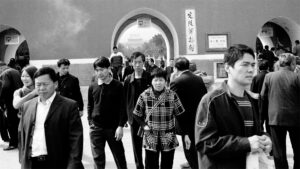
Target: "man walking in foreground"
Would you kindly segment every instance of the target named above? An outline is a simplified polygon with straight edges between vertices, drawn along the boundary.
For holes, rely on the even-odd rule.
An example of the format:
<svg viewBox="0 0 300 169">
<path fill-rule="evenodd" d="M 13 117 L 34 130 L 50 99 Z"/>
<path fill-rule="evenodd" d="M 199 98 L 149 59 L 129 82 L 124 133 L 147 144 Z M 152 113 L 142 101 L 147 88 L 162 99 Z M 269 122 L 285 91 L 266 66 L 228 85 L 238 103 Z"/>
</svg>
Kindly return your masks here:
<svg viewBox="0 0 300 169">
<path fill-rule="evenodd" d="M 228 81 L 224 81 L 220 87 L 205 95 L 202 99 L 199 105 L 196 120 L 195 132 L 196 146 L 198 153 L 199 168 L 203 169 L 210 168 L 223 168 L 227 169 L 238 168 L 246 168 L 246 154 L 252 152 L 263 152 L 270 153 L 272 144 L 270 138 L 262 133 L 258 111 L 257 101 L 252 93 L 248 92 L 247 90 L 252 81 L 255 66 L 254 53 L 252 49 L 245 45 L 239 44 L 230 47 L 227 51 L 224 57 L 225 69 L 228 74 Z"/>
</svg>

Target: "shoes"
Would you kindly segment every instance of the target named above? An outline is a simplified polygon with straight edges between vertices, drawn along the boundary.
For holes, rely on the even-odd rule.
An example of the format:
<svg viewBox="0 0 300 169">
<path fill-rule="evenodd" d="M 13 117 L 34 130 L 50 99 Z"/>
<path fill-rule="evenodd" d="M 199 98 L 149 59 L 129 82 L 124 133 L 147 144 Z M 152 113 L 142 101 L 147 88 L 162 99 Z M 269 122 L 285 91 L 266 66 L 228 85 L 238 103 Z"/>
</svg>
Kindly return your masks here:
<svg viewBox="0 0 300 169">
<path fill-rule="evenodd" d="M 5 148 L 2 150 L 7 151 L 12 150 L 17 148 L 17 146 L 9 146 Z"/>
<path fill-rule="evenodd" d="M 182 164 L 181 163 L 180 168 L 183 169 L 191 169 L 191 168 L 188 162 L 186 162 Z"/>
</svg>

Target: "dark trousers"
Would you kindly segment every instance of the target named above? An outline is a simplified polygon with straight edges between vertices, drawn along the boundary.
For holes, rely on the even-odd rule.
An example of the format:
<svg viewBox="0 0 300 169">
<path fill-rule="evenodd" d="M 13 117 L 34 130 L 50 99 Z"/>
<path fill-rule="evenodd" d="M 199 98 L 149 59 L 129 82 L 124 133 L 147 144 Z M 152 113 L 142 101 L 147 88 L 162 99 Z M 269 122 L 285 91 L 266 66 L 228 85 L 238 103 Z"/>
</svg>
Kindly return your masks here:
<svg viewBox="0 0 300 169">
<path fill-rule="evenodd" d="M 9 141 L 8 129 L 7 124 L 7 119 L 4 115 L 4 111 L 0 106 L 0 134 L 3 141 Z"/>
<path fill-rule="evenodd" d="M 174 148 L 173 150 L 169 151 L 156 151 L 158 152 L 147 150 L 145 152 L 145 168 L 148 169 L 172 169 L 174 156 L 175 150 Z M 159 157 L 161 153 L 161 159 L 160 168 L 159 165 Z"/>
<path fill-rule="evenodd" d="M 139 125 L 134 119 L 133 122 L 130 129 L 131 129 L 131 133 L 132 143 L 134 155 L 136 167 L 138 169 L 144 169 L 142 154 L 142 144 L 143 140 L 141 136 L 140 138 L 137 134 L 139 127 Z"/>
<path fill-rule="evenodd" d="M 107 141 L 113 155 L 116 165 L 118 169 L 127 169 L 126 159 L 125 156 L 123 144 L 121 140 L 117 141 L 116 142 L 115 133 L 115 129 L 105 129 L 97 127 L 91 127 L 90 130 L 90 135 L 92 154 L 94 159 L 95 165 L 95 169 L 104 169 L 105 167 L 105 160 L 106 162 L 105 155 L 105 147 L 106 141 Z"/>
<path fill-rule="evenodd" d="M 32 158 L 31 161 L 32 165 L 31 169 L 50 169 L 54 167 L 51 167 L 51 166 L 46 158 L 41 160 L 41 159 L 34 157 L 36 158 Z"/>
<path fill-rule="evenodd" d="M 289 132 L 290 140 L 292 145 L 294 156 L 294 169 L 300 169 L 300 136 L 299 132 L 300 128 L 298 127 L 294 127 L 274 126 L 270 126 L 272 142 L 273 142 L 273 153 L 275 165 L 276 169 L 287 169 L 289 168 L 287 160 L 286 149 L 286 139 L 287 131 Z"/>
<path fill-rule="evenodd" d="M 13 110 L 9 110 L 8 108 L 7 113 L 8 130 L 10 138 L 10 140 L 9 145 L 12 146 L 16 146 L 17 148 L 18 144 L 18 131 L 19 119 L 17 115 L 18 111 L 14 109 Z"/>
<path fill-rule="evenodd" d="M 191 141 L 191 144 L 189 149 L 184 148 L 186 147 L 186 145 L 184 140 L 184 136 L 182 136 L 182 140 L 184 152 L 186 158 L 189 164 L 192 169 L 196 169 L 200 168 L 198 166 L 198 162 L 197 151 L 195 145 L 194 131 L 193 133 L 192 131 L 190 135 L 189 133 L 189 137 Z"/>
</svg>

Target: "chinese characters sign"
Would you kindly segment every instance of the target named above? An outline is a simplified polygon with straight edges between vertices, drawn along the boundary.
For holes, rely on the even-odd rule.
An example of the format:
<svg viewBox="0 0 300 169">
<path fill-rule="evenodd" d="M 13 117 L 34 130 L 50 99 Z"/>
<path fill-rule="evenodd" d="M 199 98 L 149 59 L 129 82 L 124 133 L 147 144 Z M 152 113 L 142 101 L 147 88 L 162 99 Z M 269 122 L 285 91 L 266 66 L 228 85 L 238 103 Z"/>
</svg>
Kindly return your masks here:
<svg viewBox="0 0 300 169">
<path fill-rule="evenodd" d="M 187 54 L 196 54 L 198 53 L 197 44 L 196 23 L 195 14 L 195 10 L 193 9 L 189 9 L 185 10 L 186 30 L 186 48 Z"/>
<path fill-rule="evenodd" d="M 214 50 L 219 50 L 226 49 L 228 46 L 228 35 L 226 34 L 209 34 L 208 36 L 207 34 L 208 42 L 208 49 L 211 50 L 216 49 Z"/>
</svg>

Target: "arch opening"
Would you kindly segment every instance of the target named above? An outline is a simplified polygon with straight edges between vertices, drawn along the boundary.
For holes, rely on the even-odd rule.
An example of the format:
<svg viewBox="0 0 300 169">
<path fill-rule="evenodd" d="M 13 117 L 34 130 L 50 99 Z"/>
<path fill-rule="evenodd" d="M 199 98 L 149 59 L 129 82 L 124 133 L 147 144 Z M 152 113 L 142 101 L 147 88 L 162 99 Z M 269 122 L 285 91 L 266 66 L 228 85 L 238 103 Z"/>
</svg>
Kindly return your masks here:
<svg viewBox="0 0 300 169">
<path fill-rule="evenodd" d="M 6 63 L 8 63 L 11 58 L 15 59 L 17 64 L 22 68 L 27 65 L 29 64 L 30 57 L 29 50 L 27 42 L 22 34 L 16 29 L 6 25 L 0 25 L 0 60 Z"/>
<path fill-rule="evenodd" d="M 179 51 L 178 46 L 178 41 L 177 34 L 174 27 L 170 21 L 170 20 L 160 13 L 151 9 L 147 8 L 142 8 L 132 11 L 121 19 L 117 24 L 114 30 L 112 39 L 111 46 L 113 46 L 117 45 L 120 37 L 129 27 L 136 23 L 138 19 L 143 18 L 150 18 L 152 25 L 157 28 L 156 29 L 161 31 L 161 34 L 166 44 L 166 52 L 167 54 L 166 59 L 169 64 L 169 60 L 174 58 L 174 57 L 178 56 Z"/>
<path fill-rule="evenodd" d="M 282 17 L 278 17 L 272 19 L 268 21 L 263 25 L 258 33 L 256 41 L 256 49 L 257 53 L 261 52 L 264 46 L 268 45 L 270 49 L 271 48 L 274 47 L 276 51 L 285 52 L 291 52 L 293 43 L 295 40 L 300 38 L 300 26 L 295 22 L 287 18 Z"/>
</svg>

